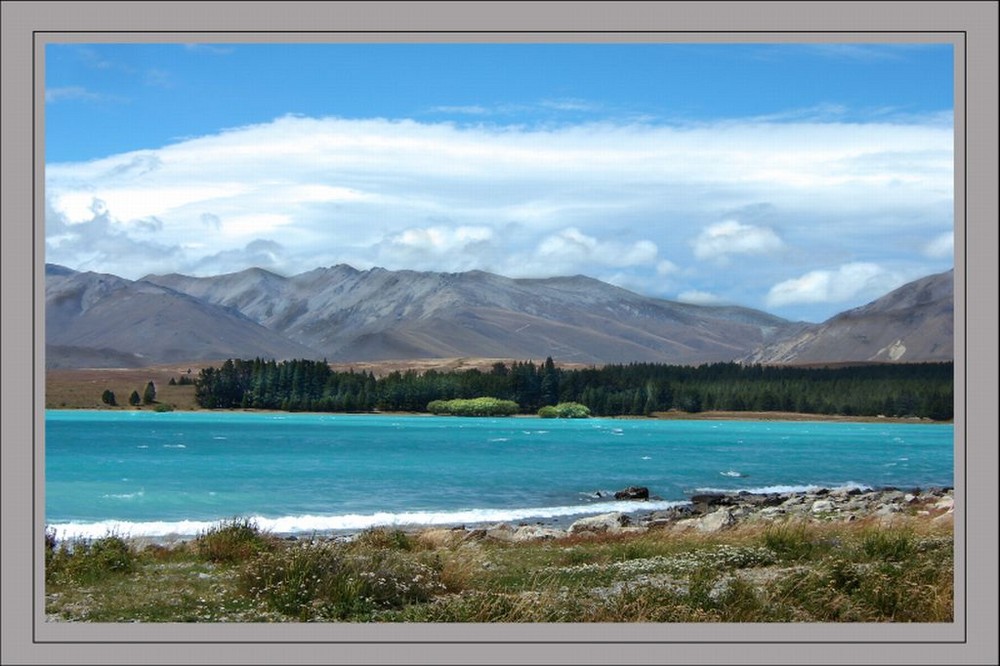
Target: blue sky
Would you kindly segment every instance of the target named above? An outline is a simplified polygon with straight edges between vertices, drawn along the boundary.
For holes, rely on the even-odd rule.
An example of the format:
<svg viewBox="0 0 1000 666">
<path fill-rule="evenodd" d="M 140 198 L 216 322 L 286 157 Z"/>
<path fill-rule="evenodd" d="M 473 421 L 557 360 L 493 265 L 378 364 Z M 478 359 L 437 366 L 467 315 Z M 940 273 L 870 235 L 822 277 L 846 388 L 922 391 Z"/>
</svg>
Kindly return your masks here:
<svg viewBox="0 0 1000 666">
<path fill-rule="evenodd" d="M 953 62 L 950 44 L 84 44 L 48 44 L 45 65 L 46 261 L 135 278 L 151 273 L 216 274 L 256 265 L 288 275 L 331 264 L 452 271 L 482 269 L 520 278 L 583 273 L 653 296 L 699 303 L 735 303 L 814 322 L 863 303 L 906 281 L 953 266 Z"/>
</svg>

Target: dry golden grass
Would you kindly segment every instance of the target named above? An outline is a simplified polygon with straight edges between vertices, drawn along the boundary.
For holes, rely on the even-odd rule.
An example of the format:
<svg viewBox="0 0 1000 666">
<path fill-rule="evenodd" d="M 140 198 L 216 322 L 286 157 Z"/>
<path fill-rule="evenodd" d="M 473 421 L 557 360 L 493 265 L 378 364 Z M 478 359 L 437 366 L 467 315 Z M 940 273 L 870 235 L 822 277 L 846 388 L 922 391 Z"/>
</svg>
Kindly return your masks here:
<svg viewBox="0 0 1000 666">
<path fill-rule="evenodd" d="M 330 366 L 333 371 L 346 372 L 352 370 L 356 372 L 372 372 L 378 379 L 396 371 L 403 372 L 409 370 L 415 370 L 420 373 L 432 370 L 440 372 L 461 372 L 467 370 L 475 369 L 486 372 L 491 370 L 495 363 L 503 363 L 509 366 L 515 362 L 522 362 L 531 359 L 488 358 L 481 357 L 462 357 L 458 358 L 407 359 L 363 362 L 340 363 L 331 363 Z M 589 364 L 556 362 L 557 367 L 568 369 L 579 369 L 593 367 Z M 536 365 L 543 363 L 545 359 L 534 359 Z"/>
<path fill-rule="evenodd" d="M 180 364 L 176 365 L 141 368 L 63 369 L 47 371 L 45 379 L 46 390 L 45 405 L 47 409 L 113 409 L 102 403 L 102 394 L 106 389 L 114 392 L 119 409 L 131 409 L 127 399 L 134 389 L 141 396 L 147 383 L 153 381 L 157 393 L 156 402 L 172 406 L 176 409 L 184 410 L 197 409 L 193 385 L 169 385 L 170 379 L 177 381 L 183 376 L 188 376 L 193 380 L 202 366 L 198 364 Z M 186 374 L 190 367 L 191 375 Z"/>
</svg>

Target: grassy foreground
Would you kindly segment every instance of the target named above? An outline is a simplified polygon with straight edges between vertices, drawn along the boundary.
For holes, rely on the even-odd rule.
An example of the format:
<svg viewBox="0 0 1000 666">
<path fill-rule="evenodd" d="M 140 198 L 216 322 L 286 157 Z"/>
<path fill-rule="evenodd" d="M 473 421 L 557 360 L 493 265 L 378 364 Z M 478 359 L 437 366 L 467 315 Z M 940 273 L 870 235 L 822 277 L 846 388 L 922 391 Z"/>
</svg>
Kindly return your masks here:
<svg viewBox="0 0 1000 666">
<path fill-rule="evenodd" d="M 287 541 L 261 531 L 250 519 L 234 518 L 191 540 L 170 546 L 137 545 L 113 533 L 94 542 L 46 543 L 46 610 L 49 621 L 139 622 L 285 622 L 308 621 L 391 622 L 950 622 L 953 618 L 953 540 L 951 523 L 907 516 L 885 523 L 874 518 L 845 523 L 788 521 L 744 526 L 710 535 L 657 528 L 643 533 L 567 535 L 561 538 L 515 542 L 491 539 L 484 530 L 432 529 L 411 532 L 372 528 L 347 541 L 314 538 Z"/>
</svg>

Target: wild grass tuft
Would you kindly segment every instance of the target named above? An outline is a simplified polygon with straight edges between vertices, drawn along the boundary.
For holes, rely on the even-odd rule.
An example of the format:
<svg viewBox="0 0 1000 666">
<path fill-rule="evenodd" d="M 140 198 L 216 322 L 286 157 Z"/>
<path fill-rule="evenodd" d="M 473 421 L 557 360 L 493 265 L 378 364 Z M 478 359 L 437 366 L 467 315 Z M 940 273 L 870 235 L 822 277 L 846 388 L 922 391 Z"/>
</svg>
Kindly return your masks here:
<svg viewBox="0 0 1000 666">
<path fill-rule="evenodd" d="M 380 527 L 367 530 L 361 533 L 352 543 L 357 547 L 377 549 L 382 548 L 391 550 L 410 551 L 416 547 L 416 540 L 402 530 L 385 528 Z"/>
<path fill-rule="evenodd" d="M 813 532 L 803 523 L 787 521 L 769 525 L 765 528 L 761 541 L 764 546 L 774 552 L 780 559 L 788 561 L 795 561 L 808 559 L 818 551 L 818 547 L 813 537 Z"/>
<path fill-rule="evenodd" d="M 864 558 L 873 561 L 886 561 L 897 562 L 907 559 L 914 554 L 916 547 L 916 540 L 912 531 L 906 528 L 899 528 L 889 529 L 876 526 L 867 528 L 861 535 L 858 551 Z"/>
<path fill-rule="evenodd" d="M 341 589 L 344 558 L 341 549 L 332 544 L 315 545 L 305 544 L 292 546 L 277 552 L 265 552 L 247 564 L 240 573 L 239 581 L 242 591 L 271 609 L 300 620 L 310 620 L 316 611 L 316 602 L 322 599 L 337 598 L 347 591 Z"/>
<path fill-rule="evenodd" d="M 92 584 L 110 577 L 134 572 L 138 568 L 137 555 L 123 537 L 114 533 L 110 533 L 105 536 L 94 540 L 79 539 L 70 541 L 65 541 L 56 548 L 54 537 L 46 536 L 46 580 L 53 582 L 63 579 L 79 584 Z"/>
<path fill-rule="evenodd" d="M 210 528 L 196 538 L 193 543 L 193 547 L 200 557 L 208 561 L 218 563 L 231 563 L 246 562 L 259 553 L 274 550 L 275 539 L 260 529 L 256 522 L 250 518 L 235 517 Z"/>
<path fill-rule="evenodd" d="M 301 620 L 368 620 L 381 611 L 401 608 L 406 605 L 424 602 L 445 590 L 437 569 L 409 555 L 410 540 L 388 532 L 368 532 L 352 543 L 309 543 L 263 554 L 247 564 L 240 574 L 241 587 L 250 595 L 271 609 Z"/>
</svg>

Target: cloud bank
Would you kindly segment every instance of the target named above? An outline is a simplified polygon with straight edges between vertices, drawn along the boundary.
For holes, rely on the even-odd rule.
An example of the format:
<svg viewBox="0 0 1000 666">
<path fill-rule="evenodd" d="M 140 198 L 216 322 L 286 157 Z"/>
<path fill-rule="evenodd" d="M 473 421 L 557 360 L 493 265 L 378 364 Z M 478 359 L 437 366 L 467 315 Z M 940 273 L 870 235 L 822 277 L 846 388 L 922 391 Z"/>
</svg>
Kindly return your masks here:
<svg viewBox="0 0 1000 666">
<path fill-rule="evenodd" d="M 286 116 L 273 121 L 84 163 L 49 164 L 46 168 L 46 261 L 133 278 L 160 271 L 203 275 L 235 271 L 256 265 L 288 275 L 338 263 L 395 269 L 454 271 L 482 269 L 518 278 L 583 273 L 662 297 L 769 307 L 818 319 L 875 286 L 950 268 L 953 191 L 952 126 L 938 117 L 903 124 L 737 121 L 678 126 L 596 123 L 550 128 L 472 126 L 385 119 L 356 120 Z"/>
</svg>

